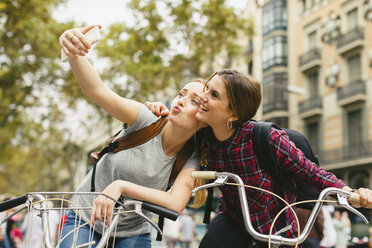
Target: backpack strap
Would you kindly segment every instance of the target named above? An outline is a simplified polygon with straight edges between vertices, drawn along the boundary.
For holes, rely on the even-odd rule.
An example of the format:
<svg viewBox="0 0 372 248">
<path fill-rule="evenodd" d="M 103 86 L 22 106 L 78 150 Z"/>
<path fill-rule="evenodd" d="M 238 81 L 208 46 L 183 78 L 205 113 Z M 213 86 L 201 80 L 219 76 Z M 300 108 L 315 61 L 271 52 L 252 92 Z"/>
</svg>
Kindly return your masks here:
<svg viewBox="0 0 372 248">
<path fill-rule="evenodd" d="M 96 167 L 98 162 L 103 155 L 109 152 L 113 152 L 114 153 L 146 143 L 148 141 L 157 135 L 164 127 L 168 120 L 167 118 L 161 118 L 156 122 L 147 127 L 129 134 L 119 138 L 113 142 L 109 142 L 103 150 L 99 152 L 98 159 L 95 161 L 92 172 L 91 185 L 91 192 L 95 192 L 95 181 Z M 114 138 L 120 133 L 117 133 L 114 137 L 109 140 L 114 140 Z"/>
<path fill-rule="evenodd" d="M 257 157 L 260 167 L 266 171 L 274 178 L 278 179 L 280 183 L 285 188 L 290 189 L 288 181 L 283 178 L 279 172 L 278 167 L 270 146 L 270 132 L 272 127 L 280 129 L 277 125 L 271 122 L 267 122 L 259 121 L 260 122 L 255 122 L 253 130 L 252 144 L 254 152 Z M 286 218 L 285 214 L 281 214 L 279 218 L 280 218 L 282 226 L 286 226 Z M 279 194 L 283 199 L 284 195 L 283 187 L 280 190 Z M 285 208 L 284 203 L 280 200 L 280 208 Z"/>
<path fill-rule="evenodd" d="M 272 152 L 271 152 L 269 140 L 270 140 L 270 131 L 273 125 L 273 123 L 269 122 L 264 122 L 258 121 L 260 122 L 255 122 L 253 130 L 253 136 L 252 140 L 253 144 L 253 148 L 255 155 L 256 155 L 260 165 L 263 169 L 273 175 L 277 174 L 277 166 L 273 166 L 271 165 L 276 164 Z"/>
<path fill-rule="evenodd" d="M 283 175 L 279 172 L 277 163 L 273 153 L 271 149 L 270 140 L 270 134 L 271 128 L 282 130 L 281 128 L 274 123 L 270 122 L 259 121 L 255 122 L 253 130 L 253 137 L 252 139 L 254 152 L 259 162 L 260 167 L 266 171 L 274 178 L 278 179 L 281 184 L 284 188 L 289 189 L 297 194 L 296 184 L 294 188 L 287 179 L 283 177 Z"/>
</svg>

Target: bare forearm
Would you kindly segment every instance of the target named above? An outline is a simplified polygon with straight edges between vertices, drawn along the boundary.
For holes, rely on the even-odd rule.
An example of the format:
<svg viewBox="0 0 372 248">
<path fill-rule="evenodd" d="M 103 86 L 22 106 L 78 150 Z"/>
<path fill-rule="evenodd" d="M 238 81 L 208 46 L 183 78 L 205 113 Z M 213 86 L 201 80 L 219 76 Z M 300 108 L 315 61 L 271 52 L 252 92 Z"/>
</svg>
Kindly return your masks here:
<svg viewBox="0 0 372 248">
<path fill-rule="evenodd" d="M 77 57 L 79 58 L 74 58 L 70 59 L 70 64 L 73 72 L 78 82 L 80 87 L 85 95 L 86 95 L 90 98 L 95 101 L 95 98 L 97 94 L 104 85 L 102 84 L 102 80 L 97 72 L 90 63 L 85 57 Z"/>
<path fill-rule="evenodd" d="M 186 206 L 191 195 L 191 190 L 189 195 L 184 197 L 178 195 L 177 197 L 171 193 L 146 187 L 131 183 L 126 181 L 119 180 L 115 181 L 120 189 L 121 194 L 123 194 L 138 200 L 150 202 L 170 209 L 176 211 L 180 214 Z"/>
</svg>

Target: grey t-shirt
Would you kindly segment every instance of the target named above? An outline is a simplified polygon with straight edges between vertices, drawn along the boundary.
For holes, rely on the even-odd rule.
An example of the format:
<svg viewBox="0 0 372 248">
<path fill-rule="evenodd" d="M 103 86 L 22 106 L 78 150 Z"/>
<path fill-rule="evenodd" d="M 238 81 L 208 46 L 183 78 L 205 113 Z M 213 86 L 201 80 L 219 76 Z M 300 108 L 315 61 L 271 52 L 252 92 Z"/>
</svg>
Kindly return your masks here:
<svg viewBox="0 0 372 248">
<path fill-rule="evenodd" d="M 159 134 L 144 144 L 125 150 L 115 153 L 108 153 L 103 156 L 98 163 L 96 168 L 95 187 L 97 192 L 101 192 L 111 183 L 116 180 L 125 180 L 143 186 L 165 191 L 168 185 L 169 179 L 176 156 L 170 157 L 164 153 L 162 145 L 161 134 Z M 135 214 L 130 214 L 120 218 L 116 236 L 119 237 L 129 237 L 142 234 L 149 233 L 150 229 L 149 223 L 142 218 Z M 133 124 L 126 129 L 124 128 L 117 137 L 118 138 L 146 127 L 160 119 L 143 105 L 141 105 L 138 117 Z M 85 195 L 84 196 L 74 197 L 73 201 L 80 207 L 84 206 L 91 207 L 95 196 Z M 77 192 L 89 192 L 90 188 L 92 171 L 90 171 L 78 188 Z M 185 164 L 183 168 L 199 168 L 199 158 L 195 151 Z M 82 217 L 85 222 L 89 221 L 90 217 L 90 211 L 81 211 Z M 103 227 L 102 223 L 96 221 L 95 231 L 102 233 Z M 147 217 L 151 217 L 151 212 L 143 211 Z"/>
</svg>

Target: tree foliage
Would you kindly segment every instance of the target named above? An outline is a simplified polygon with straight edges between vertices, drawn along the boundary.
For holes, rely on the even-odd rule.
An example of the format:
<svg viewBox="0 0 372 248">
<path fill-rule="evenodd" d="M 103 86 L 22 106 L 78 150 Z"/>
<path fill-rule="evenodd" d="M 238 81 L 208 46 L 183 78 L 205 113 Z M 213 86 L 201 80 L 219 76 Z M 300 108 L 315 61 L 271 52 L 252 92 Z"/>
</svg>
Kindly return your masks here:
<svg viewBox="0 0 372 248">
<path fill-rule="evenodd" d="M 66 24 L 57 23 L 51 16 L 51 10 L 59 4 L 62 0 L 2 0 L 0 7 L 0 125 L 0 145 L 1 149 L 0 158 L 0 192 L 22 193 L 32 190 L 50 190 L 59 186 L 58 173 L 58 166 L 67 165 L 68 155 L 65 154 L 66 147 L 70 146 L 71 141 L 66 141 L 64 133 L 58 128 L 58 124 L 63 120 L 63 116 L 55 101 L 61 89 L 61 82 L 68 79 L 72 74 L 66 74 L 61 68 L 58 60 L 60 51 L 58 43 L 58 36 L 64 30 L 71 27 L 72 23 Z"/>
<path fill-rule="evenodd" d="M 104 75 L 105 78 L 114 81 L 126 79 L 125 84 L 122 83 L 118 89 L 124 95 L 133 97 L 138 100 L 144 100 L 151 94 L 168 86 L 180 87 L 185 81 L 195 77 L 206 76 L 214 70 L 215 60 L 230 61 L 235 57 L 244 52 L 244 48 L 238 45 L 238 36 L 240 32 L 249 35 L 253 35 L 251 24 L 247 19 L 238 15 L 234 9 L 226 4 L 224 0 L 205 0 L 201 1 L 183 0 L 178 1 L 164 0 L 148 0 L 144 1 L 132 0 L 130 6 L 135 18 L 135 23 L 131 25 L 124 23 L 119 23 L 110 27 L 109 32 L 98 46 L 99 54 L 110 58 L 111 64 Z"/>
</svg>

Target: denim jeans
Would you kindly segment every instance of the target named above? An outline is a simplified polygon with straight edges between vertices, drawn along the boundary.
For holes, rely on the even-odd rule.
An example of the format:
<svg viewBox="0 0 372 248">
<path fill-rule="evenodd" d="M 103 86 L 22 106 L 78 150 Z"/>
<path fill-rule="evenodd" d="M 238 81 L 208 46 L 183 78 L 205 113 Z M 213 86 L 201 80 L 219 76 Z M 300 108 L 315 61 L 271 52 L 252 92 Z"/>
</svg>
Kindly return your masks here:
<svg viewBox="0 0 372 248">
<path fill-rule="evenodd" d="M 129 237 L 125 238 L 115 237 L 115 248 L 151 248 L 151 238 L 149 233 L 145 234 Z M 93 240 L 95 241 L 95 244 L 90 247 L 95 248 L 101 238 L 101 234 L 94 232 L 93 234 L 89 225 L 86 225 L 78 229 L 78 236 L 75 245 L 83 244 Z M 76 228 L 77 224 L 74 224 L 79 222 L 76 214 L 72 211 L 69 213 L 62 231 L 61 239 L 67 235 L 68 233 Z M 70 248 L 73 244 L 74 240 L 74 234 L 73 232 L 65 238 L 62 242 L 59 248 Z M 89 240 L 89 234 L 92 237 Z M 79 224 L 81 225 L 84 223 L 82 222 Z"/>
<path fill-rule="evenodd" d="M 7 234 L 3 234 L 3 239 L 4 240 L 0 241 L 0 248 L 11 248 L 11 246 L 9 242 Z"/>
</svg>

